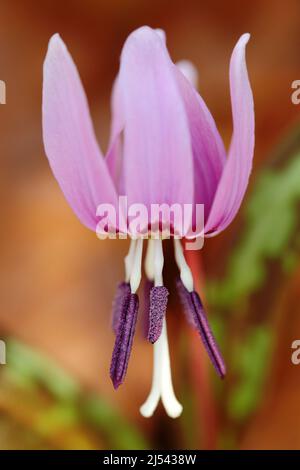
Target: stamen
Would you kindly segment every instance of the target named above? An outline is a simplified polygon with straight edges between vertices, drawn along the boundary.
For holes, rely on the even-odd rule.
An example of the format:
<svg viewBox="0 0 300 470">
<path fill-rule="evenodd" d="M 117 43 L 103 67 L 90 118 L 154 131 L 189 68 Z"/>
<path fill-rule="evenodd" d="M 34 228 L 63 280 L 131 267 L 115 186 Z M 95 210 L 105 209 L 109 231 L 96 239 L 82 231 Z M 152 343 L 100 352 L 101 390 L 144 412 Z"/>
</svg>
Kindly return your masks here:
<svg viewBox="0 0 300 470">
<path fill-rule="evenodd" d="M 161 333 L 163 325 L 163 320 L 166 313 L 168 297 L 169 293 L 166 287 L 163 286 L 163 272 L 164 260 L 162 244 L 162 240 L 152 240 L 152 261 L 152 269 L 154 277 L 154 286 L 151 290 L 150 295 L 149 324 L 148 339 L 151 343 L 155 343 L 159 337 Z M 150 255 L 148 265 L 151 261 Z M 149 270 L 149 264 L 147 269 Z"/>
<path fill-rule="evenodd" d="M 129 250 L 127 255 L 126 256 L 124 261 L 125 265 L 125 279 L 128 284 L 130 279 L 136 250 L 137 240 L 131 238 Z"/>
<path fill-rule="evenodd" d="M 145 272 L 148 280 L 154 282 L 154 274 L 155 276 L 154 269 L 154 255 L 155 243 L 153 239 L 149 239 L 147 244 L 147 248 L 145 260 Z"/>
<path fill-rule="evenodd" d="M 129 251 L 125 258 L 124 262 L 125 266 L 125 282 L 120 282 L 117 287 L 116 293 L 113 301 L 112 316 L 112 328 L 115 334 L 117 334 L 118 326 L 121 314 L 128 302 L 128 297 L 130 293 L 130 286 L 129 282 L 132 269 L 132 267 L 136 246 L 136 240 L 131 240 L 130 245 Z"/>
<path fill-rule="evenodd" d="M 123 310 L 125 309 L 128 302 L 131 291 L 130 290 L 130 286 L 128 282 L 120 282 L 118 285 L 113 303 L 112 320 L 112 327 L 115 334 L 117 334 L 120 317 Z"/>
<path fill-rule="evenodd" d="M 155 239 L 154 241 L 153 239 L 154 247 L 154 282 L 155 286 L 162 286 L 163 284 L 163 274 L 164 258 L 162 244 L 162 240 L 160 239 Z"/>
<path fill-rule="evenodd" d="M 200 298 L 197 292 L 188 292 L 180 279 L 178 279 L 177 284 L 178 290 L 187 320 L 199 333 L 210 359 L 218 374 L 222 379 L 226 374 L 226 368 L 224 360 L 217 345 L 204 310 L 204 308 Z"/>
<path fill-rule="evenodd" d="M 190 293 L 184 286 L 180 277 L 178 277 L 176 281 L 177 293 L 178 291 L 179 296 L 183 309 L 187 322 L 194 328 L 196 329 L 197 327 L 194 320 L 193 310 Z"/>
<path fill-rule="evenodd" d="M 185 259 L 181 242 L 179 239 L 174 238 L 174 242 L 175 258 L 177 264 L 180 272 L 180 277 L 185 288 L 190 292 L 194 291 L 194 286 L 193 277 L 190 269 Z"/>
<path fill-rule="evenodd" d="M 226 374 L 226 368 L 224 360 L 217 345 L 204 310 L 203 305 L 197 292 L 194 291 L 190 294 L 193 307 L 194 320 L 208 354 L 218 374 L 222 378 L 224 378 Z"/>
<path fill-rule="evenodd" d="M 150 296 L 149 324 L 148 339 L 151 343 L 155 343 L 161 335 L 163 325 L 163 321 L 165 317 L 166 312 L 169 293 L 167 288 L 163 286 L 156 286 L 151 289 Z"/>
<path fill-rule="evenodd" d="M 146 339 L 148 338 L 149 324 L 150 300 L 150 294 L 151 290 L 154 286 L 154 242 L 152 239 L 148 239 L 147 248 L 145 259 L 145 266 L 144 266 L 147 279 L 144 284 L 144 310 L 142 326 L 143 328 L 143 334 Z"/>
<path fill-rule="evenodd" d="M 197 329 L 212 363 L 220 377 L 223 379 L 226 373 L 226 368 L 224 360 L 217 345 L 209 324 L 203 305 L 197 292 L 194 291 L 192 273 L 185 260 L 182 247 L 180 240 L 174 238 L 175 257 L 180 273 L 180 279 L 177 280 L 177 287 L 181 302 L 188 322 Z"/>
<path fill-rule="evenodd" d="M 131 265 L 130 282 L 131 292 L 134 293 L 138 290 L 140 284 L 141 278 L 141 265 L 142 261 L 143 243 L 143 239 L 137 239 L 133 257 L 133 259 Z"/>
<path fill-rule="evenodd" d="M 141 278 L 141 264 L 142 258 L 143 240 L 141 239 L 131 244 L 130 249 L 125 261 L 125 264 L 127 268 L 126 276 L 130 275 L 129 283 L 124 284 L 128 284 L 130 292 L 123 299 L 119 306 L 121 310 L 117 329 L 117 333 L 111 362 L 110 373 L 114 388 L 118 388 L 120 384 L 122 384 L 125 378 L 132 346 L 135 329 L 136 325 L 139 302 L 136 292 L 139 286 Z"/>
<path fill-rule="evenodd" d="M 137 294 L 130 294 L 128 304 L 123 310 L 120 318 L 118 331 L 112 356 L 110 371 L 110 377 L 116 390 L 123 382 L 125 378 L 132 346 L 133 338 L 135 330 L 139 302 Z"/>
</svg>

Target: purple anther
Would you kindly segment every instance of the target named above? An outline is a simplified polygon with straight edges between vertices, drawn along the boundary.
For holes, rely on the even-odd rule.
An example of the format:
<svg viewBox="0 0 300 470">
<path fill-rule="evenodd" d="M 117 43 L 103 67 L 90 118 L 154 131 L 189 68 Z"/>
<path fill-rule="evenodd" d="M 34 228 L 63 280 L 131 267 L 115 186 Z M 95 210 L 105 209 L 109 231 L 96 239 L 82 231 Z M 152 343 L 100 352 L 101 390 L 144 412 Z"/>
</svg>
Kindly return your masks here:
<svg viewBox="0 0 300 470">
<path fill-rule="evenodd" d="M 149 319 L 148 340 L 152 343 L 156 342 L 160 336 L 162 330 L 163 322 L 166 312 L 167 304 L 169 293 L 167 288 L 163 286 L 158 286 L 152 288 L 150 292 L 150 300 Z"/>
<path fill-rule="evenodd" d="M 131 291 L 130 288 L 130 284 L 126 282 L 120 282 L 117 287 L 117 288 L 113 302 L 112 315 L 112 327 L 115 334 L 117 334 L 120 317 L 122 312 L 128 303 Z"/>
<path fill-rule="evenodd" d="M 139 304 L 138 296 L 135 294 L 130 294 L 128 303 L 124 306 L 120 316 L 117 334 L 113 351 L 110 370 L 110 377 L 116 390 L 123 382 L 125 378 L 132 346 L 136 323 Z"/>
<path fill-rule="evenodd" d="M 189 323 L 197 329 L 212 363 L 220 377 L 223 378 L 226 374 L 226 368 L 224 360 L 217 345 L 209 324 L 204 308 L 198 293 L 194 291 L 190 292 L 186 289 L 180 278 L 177 282 L 178 291 Z"/>
<path fill-rule="evenodd" d="M 184 312 L 187 321 L 193 328 L 197 328 L 197 326 L 195 323 L 193 311 L 193 306 L 190 293 L 183 284 L 181 279 L 179 276 L 176 280 L 176 284 L 177 290 Z"/>
</svg>

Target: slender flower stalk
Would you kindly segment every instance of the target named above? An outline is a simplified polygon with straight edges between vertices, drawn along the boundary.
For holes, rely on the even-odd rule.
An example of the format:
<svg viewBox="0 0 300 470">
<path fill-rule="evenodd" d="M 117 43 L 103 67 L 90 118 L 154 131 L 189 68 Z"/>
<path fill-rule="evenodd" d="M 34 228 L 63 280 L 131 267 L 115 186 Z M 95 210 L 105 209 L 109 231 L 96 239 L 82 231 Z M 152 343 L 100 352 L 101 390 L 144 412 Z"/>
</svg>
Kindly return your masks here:
<svg viewBox="0 0 300 470">
<path fill-rule="evenodd" d="M 144 417 L 152 416 L 160 400 L 169 416 L 175 418 L 181 414 L 182 408 L 173 390 L 167 329 L 167 302 L 170 294 L 163 281 L 164 256 L 163 241 L 167 236 L 174 238 L 174 254 L 179 272 L 177 287 L 187 320 L 199 333 L 212 364 L 221 378 L 225 376 L 226 370 L 224 361 L 218 348 L 200 298 L 194 287 L 195 283 L 182 248 L 182 238 L 189 240 L 215 236 L 226 228 L 237 214 L 247 187 L 252 165 L 254 146 L 254 118 L 253 101 L 245 60 L 245 48 L 250 36 L 245 33 L 238 41 L 231 56 L 229 75 L 233 122 L 233 133 L 230 147 L 227 154 L 213 118 L 197 89 L 197 71 L 189 61 L 174 64 L 169 56 L 164 32 L 144 26 L 129 34 L 122 51 L 119 72 L 113 86 L 111 135 L 107 152 L 103 155 L 96 141 L 85 94 L 75 65 L 65 45 L 57 33 L 51 38 L 44 66 L 43 101 L 43 136 L 46 153 L 52 170 L 69 204 L 82 223 L 102 237 L 117 235 L 121 238 L 131 237 L 129 252 L 125 259 L 125 279 L 118 285 L 113 307 L 112 325 L 115 336 L 110 372 L 113 385 L 116 389 L 124 382 L 131 352 L 139 309 L 138 289 L 141 281 L 144 238 L 149 239 L 145 261 L 147 308 L 144 314 L 147 340 L 153 345 L 153 373 L 150 394 L 140 410 Z M 204 207 L 203 224 L 198 226 L 198 206 Z M 137 206 L 144 215 L 137 220 L 136 215 Z M 188 216 L 181 220 L 186 208 L 189 208 Z M 159 212 L 152 212 L 153 206 L 159 206 Z M 119 202 L 125 198 L 126 209 Z"/>
</svg>

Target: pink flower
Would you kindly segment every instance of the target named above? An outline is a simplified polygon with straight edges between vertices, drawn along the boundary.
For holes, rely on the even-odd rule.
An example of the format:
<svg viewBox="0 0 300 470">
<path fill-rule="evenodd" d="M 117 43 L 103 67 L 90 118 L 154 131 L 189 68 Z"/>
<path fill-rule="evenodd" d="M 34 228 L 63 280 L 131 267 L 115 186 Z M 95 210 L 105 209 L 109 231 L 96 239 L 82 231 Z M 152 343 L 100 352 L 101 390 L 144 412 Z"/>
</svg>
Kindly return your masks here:
<svg viewBox="0 0 300 470">
<path fill-rule="evenodd" d="M 44 66 L 43 107 L 43 134 L 45 147 L 51 168 L 68 202 L 82 223 L 95 231 L 100 218 L 96 208 L 101 204 L 109 204 L 118 209 L 118 196 L 126 194 L 129 206 L 141 202 L 149 211 L 152 204 L 204 205 L 204 235 L 208 237 L 218 234 L 229 225 L 237 213 L 247 187 L 252 164 L 254 145 L 254 119 L 253 100 L 245 62 L 245 47 L 249 39 L 249 34 L 242 35 L 233 51 L 230 63 L 230 86 L 233 121 L 233 135 L 227 158 L 223 143 L 210 112 L 195 88 L 195 69 L 187 62 L 175 65 L 170 58 L 162 31 L 144 27 L 132 32 L 126 41 L 121 55 L 120 70 L 113 87 L 112 104 L 112 122 L 109 149 L 104 158 L 96 141 L 86 99 L 77 70 L 63 42 L 57 34 L 51 38 Z M 162 238 L 149 241 L 146 262 L 146 276 L 153 284 L 150 294 L 148 339 L 154 343 L 154 369 L 152 390 L 141 411 L 144 416 L 151 416 L 160 398 L 170 416 L 177 417 L 182 409 L 173 392 L 165 318 L 168 292 L 163 285 L 163 261 Z M 116 388 L 124 381 L 132 345 L 139 303 L 136 292 L 140 283 L 143 239 L 132 241 L 126 261 L 126 278 L 119 288 L 114 307 L 114 324 L 116 340 L 111 367 L 111 377 Z M 210 329 L 200 298 L 194 290 L 193 280 L 179 240 L 174 239 L 176 260 L 181 274 L 178 287 L 189 321 L 198 329 L 214 366 L 221 377 L 225 376 L 225 366 Z M 122 231 L 116 220 L 111 218 L 108 223 L 110 229 Z M 173 227 L 174 234 L 178 228 L 175 223 Z"/>
</svg>

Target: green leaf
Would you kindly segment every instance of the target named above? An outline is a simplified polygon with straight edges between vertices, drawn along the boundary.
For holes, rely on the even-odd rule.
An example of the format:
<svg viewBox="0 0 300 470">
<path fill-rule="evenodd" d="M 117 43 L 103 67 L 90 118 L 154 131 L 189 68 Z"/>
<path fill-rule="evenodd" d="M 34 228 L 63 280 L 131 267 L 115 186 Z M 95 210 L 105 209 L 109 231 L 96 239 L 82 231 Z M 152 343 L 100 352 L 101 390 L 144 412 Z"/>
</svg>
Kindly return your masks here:
<svg viewBox="0 0 300 470">
<path fill-rule="evenodd" d="M 43 385 L 51 393 L 58 399 L 65 400 L 75 399 L 79 393 L 79 387 L 75 380 L 52 361 L 44 355 L 19 342 L 14 340 L 9 340 L 7 347 L 7 362 L 9 366 L 8 369 L 13 372 L 14 377 L 20 379 L 23 377 L 28 384 L 38 383 Z"/>
<path fill-rule="evenodd" d="M 125 421 L 108 402 L 96 396 L 92 396 L 83 403 L 82 408 L 83 415 L 88 419 L 88 421 L 98 428 L 104 430 L 110 442 L 111 448 L 122 450 L 133 450 L 148 449 L 152 447 L 147 442 L 142 434 L 135 426 L 132 422 Z"/>
<path fill-rule="evenodd" d="M 233 351 L 231 363 L 233 368 L 233 373 L 235 372 L 237 376 L 237 380 L 229 395 L 228 404 L 228 411 L 231 418 L 239 421 L 244 420 L 256 407 L 261 397 L 262 388 L 264 381 L 264 373 L 270 360 L 270 348 L 272 336 L 269 328 L 260 326 L 253 329 L 247 336 L 243 342 L 237 343 Z"/>
</svg>

